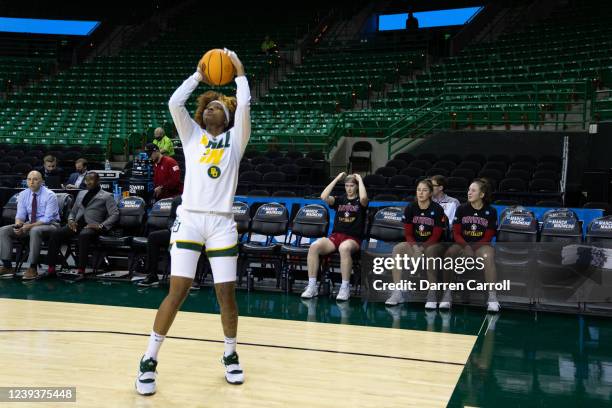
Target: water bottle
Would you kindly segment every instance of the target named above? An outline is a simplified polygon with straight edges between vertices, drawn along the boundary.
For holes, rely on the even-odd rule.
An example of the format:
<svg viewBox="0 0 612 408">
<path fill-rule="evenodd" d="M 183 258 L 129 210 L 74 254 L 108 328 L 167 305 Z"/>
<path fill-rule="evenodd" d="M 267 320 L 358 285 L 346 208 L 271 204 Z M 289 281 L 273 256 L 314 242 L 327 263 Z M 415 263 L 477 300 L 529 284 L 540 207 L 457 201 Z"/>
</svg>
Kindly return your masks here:
<svg viewBox="0 0 612 408">
<path fill-rule="evenodd" d="M 107 171 L 111 170 L 111 165 L 109 160 L 107 159 L 105 162 L 105 170 Z"/>
<path fill-rule="evenodd" d="M 115 182 L 113 182 L 113 193 L 115 201 L 118 202 L 120 201 L 121 197 L 120 189 L 117 183 Z"/>
</svg>

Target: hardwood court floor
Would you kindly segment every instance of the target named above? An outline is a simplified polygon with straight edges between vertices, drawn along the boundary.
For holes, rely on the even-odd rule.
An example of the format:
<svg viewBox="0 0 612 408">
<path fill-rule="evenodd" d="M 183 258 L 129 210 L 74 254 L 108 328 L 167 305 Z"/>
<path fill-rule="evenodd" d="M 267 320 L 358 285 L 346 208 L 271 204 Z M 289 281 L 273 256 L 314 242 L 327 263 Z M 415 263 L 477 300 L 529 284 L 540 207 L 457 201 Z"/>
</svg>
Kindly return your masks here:
<svg viewBox="0 0 612 408">
<path fill-rule="evenodd" d="M 158 393 L 150 398 L 136 395 L 133 384 L 139 360 L 145 348 L 155 313 L 152 309 L 10 299 L 0 299 L 0 359 L 3 363 L 0 378 L 1 386 L 77 386 L 77 406 L 88 407 L 323 407 L 443 407 L 447 405 L 477 337 L 468 335 L 245 317 L 241 317 L 239 323 L 239 352 L 247 381 L 240 387 L 225 383 L 220 357 L 223 349 L 219 316 L 214 314 L 183 312 L 179 314 L 160 353 Z"/>
</svg>

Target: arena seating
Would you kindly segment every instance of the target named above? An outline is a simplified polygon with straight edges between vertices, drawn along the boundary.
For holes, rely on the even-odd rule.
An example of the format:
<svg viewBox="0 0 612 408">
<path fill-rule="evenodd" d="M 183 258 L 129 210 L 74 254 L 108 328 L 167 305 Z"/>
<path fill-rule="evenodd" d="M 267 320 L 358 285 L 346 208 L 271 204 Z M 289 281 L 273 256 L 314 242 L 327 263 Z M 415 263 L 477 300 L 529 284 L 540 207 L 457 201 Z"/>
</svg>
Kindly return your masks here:
<svg viewBox="0 0 612 408">
<path fill-rule="evenodd" d="M 495 42 L 474 44 L 467 47 L 457 56 L 448 58 L 420 75 L 413 81 L 402 83 L 400 89 L 391 91 L 383 98 L 373 102 L 372 107 L 382 109 L 415 109 L 443 94 L 451 112 L 450 126 L 462 127 L 484 125 L 526 125 L 541 126 L 544 122 L 559 121 L 558 115 L 573 113 L 585 113 L 586 109 L 577 110 L 573 105 L 591 97 L 591 85 L 610 84 L 610 51 L 612 47 L 607 22 L 612 12 L 612 7 L 596 2 L 587 2 L 581 5 L 555 11 L 551 17 L 520 32 L 503 34 Z M 573 122 L 567 118 L 562 117 L 564 123 Z M 602 108 L 606 110 L 606 102 L 602 101 Z M 457 83 L 452 88 L 449 83 Z"/>
<path fill-rule="evenodd" d="M 267 196 L 273 195 L 277 196 L 282 192 L 284 196 L 293 195 L 300 197 L 319 194 L 328 182 L 328 165 L 321 151 L 314 151 L 307 153 L 305 157 L 300 151 L 292 151 L 282 154 L 275 150 L 262 153 L 255 150 L 247 150 L 241 162 L 237 194 Z"/>
<path fill-rule="evenodd" d="M 0 104 L 0 139 L 7 144 L 78 145 L 107 147 L 110 139 L 115 139 L 110 147 L 113 153 L 125 153 L 126 139 L 142 144 L 142 135 L 165 123 L 172 123 L 166 103 L 174 89 L 189 75 L 194 72 L 197 62 L 206 49 L 224 47 L 236 50 L 247 69 L 247 73 L 254 91 L 280 61 L 260 53 L 260 44 L 267 33 L 273 35 L 275 41 L 290 50 L 297 37 L 303 36 L 315 12 L 304 7 L 282 23 L 265 16 L 249 25 L 249 33 L 224 21 L 217 26 L 202 25 L 198 12 L 178 18 L 175 24 L 180 27 L 190 27 L 167 34 L 143 47 L 125 50 L 117 56 L 99 57 L 61 72 L 15 94 Z M 235 90 L 231 84 L 214 90 L 232 94 Z M 30 62 L 27 69 L 39 71 L 41 66 Z M 3 73 L 4 62 L 0 61 L 0 79 L 4 78 Z M 193 108 L 197 94 L 187 102 Z M 22 75 L 27 71 L 22 66 L 18 65 Z M 15 61 L 7 60 L 7 64 L 15 66 Z M 253 142 L 259 138 L 254 131 Z M 199 91 L 205 91 L 207 87 L 201 86 Z"/>
<path fill-rule="evenodd" d="M 385 83 L 392 83 L 396 81 L 399 74 L 421 66 L 423 58 L 422 53 L 396 52 L 386 52 L 373 54 L 352 53 L 348 54 L 338 54 L 320 53 L 307 58 L 301 66 L 291 73 L 275 87 L 264 97 L 259 105 L 260 109 L 284 107 L 300 110 L 307 109 L 319 109 L 332 113 L 342 109 L 352 109 L 357 99 L 367 99 L 372 90 L 381 91 Z"/>
<path fill-rule="evenodd" d="M 502 35 L 495 43 L 469 45 L 459 56 L 446 59 L 412 81 L 402 83 L 371 104 L 372 108 L 352 111 L 356 104 L 383 90 L 386 84 L 396 84 L 398 78 L 424 66 L 424 53 L 417 50 L 392 51 L 375 41 L 343 47 L 339 53 L 332 47 L 321 47 L 305 57 L 304 62 L 252 106 L 254 123 L 252 145 L 263 152 L 272 144 L 285 151 L 291 146 L 307 150 L 326 150 L 340 134 L 333 129 L 341 128 L 345 135 L 383 136 L 385 129 L 398 122 L 442 92 L 445 82 L 463 82 L 471 85 L 457 85 L 451 89 L 446 102 L 452 114 L 444 125 L 448 127 L 524 124 L 541 125 L 546 116 L 555 115 L 554 122 L 575 120 L 562 116 L 573 112 L 571 106 L 590 91 L 576 88 L 577 81 L 597 80 L 605 84 L 609 75 L 609 43 L 605 23 L 610 7 L 598 9 L 597 18 L 593 19 L 593 3 L 575 9 L 559 11 L 543 23 L 521 32 Z M 213 38 L 204 34 L 204 30 L 180 30 L 166 35 L 142 48 L 130 49 L 117 56 L 100 58 L 74 67 L 10 97 L 0 110 L 0 135 L 4 143 L 75 144 L 107 146 L 109 139 L 120 138 L 110 148 L 120 154 L 127 146 L 122 140 L 133 134 L 129 146 L 142 144 L 142 134 L 150 132 L 153 127 L 171 122 L 166 104 L 168 96 L 180 81 L 191 72 L 203 49 L 224 45 L 235 49 L 243 59 L 254 88 L 258 89 L 272 66 L 279 61 L 259 53 L 259 42 L 271 30 L 275 41 L 289 49 L 293 41 L 305 32 L 308 20 L 303 14 L 294 16 L 283 24 L 275 22 L 273 30 L 265 19 L 256 22 L 247 37 L 224 26 Z M 178 19 L 181 26 L 197 26 L 194 15 Z M 608 105 L 604 97 L 598 104 L 600 115 L 607 116 Z M 232 93 L 231 84 L 220 91 Z"/>
<path fill-rule="evenodd" d="M 54 65 L 53 59 L 41 57 L 28 57 L 2 56 L 0 59 L 0 92 L 4 92 L 9 91 L 15 87 L 23 85 L 30 79 L 38 78 L 42 75 L 50 73 Z"/>
<path fill-rule="evenodd" d="M 438 174 L 446 176 L 448 180 L 447 193 L 464 201 L 469 183 L 476 177 L 486 178 L 494 186 L 494 200 L 514 200 L 524 205 L 533 205 L 543 200 L 561 202 L 560 185 L 561 159 L 554 156 L 543 156 L 539 158 L 528 155 L 518 155 L 514 158 L 504 155 L 491 155 L 487 158 L 481 155 L 470 154 L 462 158 L 457 155 L 445 155 L 439 158 L 432 153 L 422 153 L 415 157 L 408 153 L 399 153 L 384 166 L 375 170 L 373 177 L 367 176 L 363 179 L 369 193 L 373 197 L 378 193 L 390 193 L 402 197 L 411 197 L 414 193 L 417 183 L 424 178 Z"/>
</svg>

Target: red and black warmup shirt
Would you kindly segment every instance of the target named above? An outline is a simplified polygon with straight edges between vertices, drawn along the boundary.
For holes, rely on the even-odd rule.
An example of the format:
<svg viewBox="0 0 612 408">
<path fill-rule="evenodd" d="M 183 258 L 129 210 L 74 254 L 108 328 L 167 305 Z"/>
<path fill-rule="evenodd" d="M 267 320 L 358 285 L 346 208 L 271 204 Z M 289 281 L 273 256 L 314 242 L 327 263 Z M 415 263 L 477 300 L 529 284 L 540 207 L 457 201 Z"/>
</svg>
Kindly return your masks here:
<svg viewBox="0 0 612 408">
<path fill-rule="evenodd" d="M 429 206 L 425 209 L 421 209 L 416 202 L 406 207 L 404 214 L 404 230 L 406 242 L 411 243 L 424 243 L 427 245 L 439 242 L 442 235 L 443 230 L 446 225 L 446 217 L 443 209 L 440 204 L 431 201 Z"/>
<path fill-rule="evenodd" d="M 453 234 L 455 242 L 462 244 L 480 242 L 490 242 L 495 235 L 497 227 L 497 212 L 495 208 L 489 205 L 485 205 L 482 209 L 478 210 L 474 209 L 469 202 L 458 207 L 453 224 Z"/>
<path fill-rule="evenodd" d="M 355 238 L 362 239 L 364 230 L 367 208 L 361 204 L 359 197 L 349 200 L 346 195 L 334 199 L 335 201 L 331 208 L 336 211 L 333 228 L 333 232 L 343 233 Z"/>
</svg>

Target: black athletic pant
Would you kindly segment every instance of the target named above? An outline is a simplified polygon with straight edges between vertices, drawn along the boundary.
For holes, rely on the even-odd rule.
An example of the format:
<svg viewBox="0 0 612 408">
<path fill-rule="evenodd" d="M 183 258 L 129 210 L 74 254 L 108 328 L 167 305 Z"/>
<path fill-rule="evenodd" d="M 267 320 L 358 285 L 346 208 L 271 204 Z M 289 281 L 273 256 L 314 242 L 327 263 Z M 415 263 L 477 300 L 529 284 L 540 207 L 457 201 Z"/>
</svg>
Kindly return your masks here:
<svg viewBox="0 0 612 408">
<path fill-rule="evenodd" d="M 66 226 L 53 232 L 49 240 L 48 259 L 48 264 L 54 267 L 57 263 L 57 257 L 62 244 L 64 243 L 68 243 L 71 238 L 78 235 L 78 253 L 77 268 L 86 268 L 90 246 L 97 239 L 100 234 L 101 233 L 90 228 L 84 228 L 75 232 Z"/>
<path fill-rule="evenodd" d="M 171 234 L 170 230 L 165 229 L 152 232 L 148 235 L 147 247 L 147 251 L 146 266 L 148 274 L 157 274 L 161 250 L 163 248 L 167 250 L 170 242 L 170 238 Z"/>
</svg>

